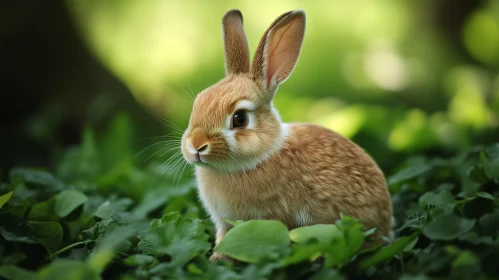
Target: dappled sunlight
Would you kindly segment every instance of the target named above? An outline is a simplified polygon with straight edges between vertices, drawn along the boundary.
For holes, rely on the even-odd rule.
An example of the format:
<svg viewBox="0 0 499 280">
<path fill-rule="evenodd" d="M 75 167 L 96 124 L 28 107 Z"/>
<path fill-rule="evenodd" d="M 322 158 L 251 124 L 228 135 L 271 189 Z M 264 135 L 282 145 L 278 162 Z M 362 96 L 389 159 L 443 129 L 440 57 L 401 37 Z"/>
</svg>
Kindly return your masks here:
<svg viewBox="0 0 499 280">
<path fill-rule="evenodd" d="M 182 127 L 187 125 L 193 97 L 205 88 L 224 77 L 224 68 L 221 19 L 226 10 L 236 8 L 242 11 L 251 55 L 255 51 L 262 34 L 277 16 L 292 9 L 304 9 L 307 14 L 307 29 L 300 59 L 292 75 L 279 89 L 274 102 L 284 122 L 310 122 L 323 125 L 349 137 L 355 137 L 361 130 L 376 134 L 394 151 L 423 149 L 434 144 L 461 146 L 466 142 L 466 128 L 479 129 L 497 125 L 498 87 L 483 69 L 466 66 L 466 59 L 433 29 L 420 28 L 426 15 L 413 12 L 420 8 L 417 3 L 394 1 L 336 1 L 324 2 L 274 1 L 241 1 L 236 4 L 224 1 L 207 2 L 199 1 L 158 1 L 154 0 L 109 2 L 67 0 L 80 30 L 89 47 L 105 66 L 129 88 L 140 103 Z M 498 59 L 499 29 L 493 0 L 470 15 L 461 33 L 464 44 L 472 56 L 481 62 L 496 66 Z M 373 119 L 371 112 L 384 112 Z M 449 102 L 443 105 L 435 105 L 436 102 Z"/>
<path fill-rule="evenodd" d="M 497 75 L 494 79 L 493 83 L 492 96 L 493 94 L 492 99 L 491 106 L 492 112 L 499 112 L 499 75 Z M 493 117 L 492 121 L 494 126 L 497 127 L 499 127 L 499 114 L 494 114 Z"/>
<path fill-rule="evenodd" d="M 358 106 L 351 106 L 349 107 L 343 108 L 327 116 L 319 118 L 313 121 L 313 123 L 320 125 L 333 130 L 339 133 L 348 138 L 353 137 L 359 130 L 364 123 L 367 116 L 366 111 L 362 108 Z"/>
<path fill-rule="evenodd" d="M 381 88 L 388 91 L 395 91 L 404 89 L 407 82 L 406 66 L 401 56 L 388 46 L 380 45 L 382 46 L 374 46 L 366 55 L 364 65 L 364 69 L 371 81 Z"/>
<path fill-rule="evenodd" d="M 452 120 L 459 124 L 467 125 L 479 128 L 487 126 L 489 122 L 489 116 L 488 111 L 483 99 L 481 92 L 475 90 L 469 89 L 464 89 L 457 92 L 455 96 L 452 100 L 449 106 L 449 114 Z"/>
<path fill-rule="evenodd" d="M 452 97 L 449 104 L 449 118 L 457 124 L 479 128 L 487 127 L 490 123 L 490 114 L 485 99 L 485 93 L 491 85 L 491 79 L 484 73 L 478 69 L 470 67 L 461 67 L 450 70 L 447 82 L 447 88 Z"/>
<path fill-rule="evenodd" d="M 202 79 L 207 87 L 216 80 L 208 80 L 205 73 L 216 71 L 221 79 L 223 72 L 223 53 L 221 33 L 221 16 L 233 6 L 220 0 L 216 4 L 203 2 L 159 1 L 125 1 L 111 4 L 98 1 L 87 1 L 83 2 L 68 0 L 70 7 L 76 18 L 83 35 L 98 58 L 129 87 L 140 101 L 146 104 L 155 104 L 162 99 L 155 95 L 162 94 L 171 95 L 176 84 L 185 82 L 189 83 L 194 79 Z M 302 57 L 294 74 L 288 83 L 292 85 L 299 81 L 310 83 L 311 77 L 307 77 L 307 68 L 317 61 L 314 54 L 321 45 L 333 47 L 329 50 L 321 53 L 338 57 L 346 51 L 344 47 L 348 45 L 361 49 L 380 36 L 393 42 L 400 39 L 407 27 L 408 17 L 407 13 L 408 7 L 395 1 L 388 1 L 382 5 L 364 1 L 307 3 L 292 1 L 279 1 L 267 2 L 241 1 L 237 7 L 243 11 L 245 28 L 252 53 L 255 49 L 264 31 L 277 15 L 292 9 L 301 8 L 307 11 L 308 24 Z M 331 68 L 337 68 L 333 60 L 322 60 L 322 65 Z M 342 79 L 341 74 L 328 77 L 333 81 Z M 284 85 L 287 91 L 296 93 L 297 89 Z M 390 23 L 384 20 L 388 16 L 392 17 Z M 331 87 L 334 83 L 321 85 Z M 170 112 L 170 117 L 179 114 Z M 266 9 L 257 8 L 264 4 Z M 203 12 L 209 10 L 209 15 Z M 210 73 L 209 77 L 216 76 Z"/>
<path fill-rule="evenodd" d="M 486 10 L 484 9 L 474 12 L 468 20 L 464 30 L 463 31 L 463 40 L 465 45 L 473 56 L 484 64 L 498 66 L 499 64 L 499 1 L 494 0 L 490 1 L 486 3 L 493 8 L 492 9 Z"/>
<path fill-rule="evenodd" d="M 417 109 L 413 109 L 408 111 L 402 120 L 398 121 L 391 133 L 389 137 L 389 145 L 395 150 L 405 150 L 416 149 L 426 145 L 432 142 L 434 136 L 433 136 L 429 127 L 428 126 L 428 118 L 424 111 Z"/>
</svg>

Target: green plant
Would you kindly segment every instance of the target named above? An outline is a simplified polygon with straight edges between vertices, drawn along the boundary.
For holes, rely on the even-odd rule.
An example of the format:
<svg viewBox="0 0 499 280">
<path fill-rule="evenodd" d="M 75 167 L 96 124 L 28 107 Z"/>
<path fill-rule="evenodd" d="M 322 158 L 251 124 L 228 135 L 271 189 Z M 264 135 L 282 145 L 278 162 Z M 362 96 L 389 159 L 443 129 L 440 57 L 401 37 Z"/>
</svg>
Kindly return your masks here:
<svg viewBox="0 0 499 280">
<path fill-rule="evenodd" d="M 449 158 L 410 157 L 388 180 L 393 199 L 397 223 L 395 240 L 387 246 L 366 250 L 361 249 L 362 241 L 375 230 L 363 231 L 360 221 L 345 215 L 334 224 L 303 227 L 289 231 L 280 221 L 226 221 L 235 225 L 215 250 L 240 260 L 236 267 L 228 262 L 210 263 L 207 258 L 213 247 L 213 228 L 197 198 L 195 183 L 187 176 L 178 183 L 163 175 L 159 163 L 140 166 L 133 161 L 132 148 L 122 139 L 130 139 L 130 132 L 126 116 L 118 116 L 103 139 L 96 139 L 91 130 L 86 130 L 81 146 L 70 149 L 62 156 L 56 169 L 50 172 L 31 168 L 16 168 L 11 170 L 8 180 L 0 186 L 0 276 L 9 279 L 366 279 L 497 279 L 499 254 L 499 144 L 475 147 Z"/>
</svg>

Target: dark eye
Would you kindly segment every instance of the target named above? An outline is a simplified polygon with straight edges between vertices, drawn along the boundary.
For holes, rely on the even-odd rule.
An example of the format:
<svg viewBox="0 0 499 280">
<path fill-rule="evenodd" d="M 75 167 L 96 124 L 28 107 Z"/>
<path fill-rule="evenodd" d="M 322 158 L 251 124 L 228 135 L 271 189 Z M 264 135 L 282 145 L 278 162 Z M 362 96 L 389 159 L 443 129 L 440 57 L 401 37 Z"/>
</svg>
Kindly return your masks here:
<svg viewBox="0 0 499 280">
<path fill-rule="evenodd" d="M 248 120 L 247 115 L 245 111 L 239 111 L 235 112 L 232 118 L 232 127 L 235 128 L 242 128 L 246 127 Z"/>
</svg>

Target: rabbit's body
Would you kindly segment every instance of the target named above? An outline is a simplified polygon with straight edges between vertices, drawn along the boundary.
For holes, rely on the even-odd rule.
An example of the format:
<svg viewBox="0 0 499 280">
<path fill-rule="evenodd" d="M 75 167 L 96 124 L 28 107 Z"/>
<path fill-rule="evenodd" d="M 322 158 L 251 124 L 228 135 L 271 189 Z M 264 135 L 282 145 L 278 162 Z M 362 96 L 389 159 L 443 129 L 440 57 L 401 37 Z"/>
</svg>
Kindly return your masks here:
<svg viewBox="0 0 499 280">
<path fill-rule="evenodd" d="M 332 131 L 319 126 L 303 124 L 283 124 L 282 129 L 288 132 L 283 134 L 284 142 L 281 148 L 253 169 L 229 174 L 218 170 L 201 166 L 196 166 L 196 174 L 201 198 L 218 228 L 217 241 L 221 239 L 230 226 L 221 219 L 238 220 L 263 219 L 273 219 L 282 221 L 291 229 L 297 227 L 315 224 L 332 224 L 339 218 L 340 213 L 362 219 L 367 228 L 376 227 L 379 236 L 388 236 L 391 229 L 392 206 L 383 174 L 368 155 L 358 146 L 344 137 Z"/>
<path fill-rule="evenodd" d="M 376 243 L 382 242 L 381 236 L 390 235 L 392 211 L 392 205 L 383 173 L 369 155 L 351 141 L 335 132 L 319 126 L 303 124 L 283 124 L 272 100 L 279 86 L 289 77 L 299 57 L 305 29 L 305 13 L 299 10 L 288 12 L 277 18 L 265 33 L 257 49 L 250 69 L 249 51 L 242 23 L 242 15 L 238 10 L 231 10 L 223 17 L 226 77 L 202 92 L 195 99 L 188 127 L 183 135 L 181 148 L 184 157 L 188 162 L 196 165 L 196 176 L 201 197 L 217 228 L 217 245 L 230 227 L 224 220 L 273 219 L 283 221 L 289 228 L 322 223 L 334 223 L 342 214 L 361 219 L 367 229 L 376 227 Z M 223 257 L 215 252 L 210 259 L 214 260 Z"/>
</svg>

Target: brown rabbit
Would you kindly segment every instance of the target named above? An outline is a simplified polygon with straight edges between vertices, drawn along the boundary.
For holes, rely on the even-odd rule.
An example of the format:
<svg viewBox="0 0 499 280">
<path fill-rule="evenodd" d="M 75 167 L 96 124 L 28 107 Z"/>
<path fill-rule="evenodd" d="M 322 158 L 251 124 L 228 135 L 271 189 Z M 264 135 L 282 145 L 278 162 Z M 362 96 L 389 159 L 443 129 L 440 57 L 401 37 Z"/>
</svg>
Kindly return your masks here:
<svg viewBox="0 0 499 280">
<path fill-rule="evenodd" d="M 280 220 L 291 229 L 305 225 L 335 223 L 342 213 L 362 220 L 367 230 L 376 226 L 376 243 L 381 242 L 383 236 L 391 236 L 392 212 L 392 202 L 382 171 L 367 153 L 353 142 L 339 134 L 326 128 L 310 124 L 282 123 L 279 115 L 273 104 L 273 98 L 280 84 L 288 78 L 293 70 L 300 54 L 305 31 L 306 19 L 304 11 L 296 10 L 284 13 L 273 22 L 264 34 L 258 46 L 250 70 L 250 56 L 240 11 L 231 9 L 223 18 L 223 35 L 225 51 L 225 67 L 226 77 L 200 93 L 195 99 L 188 127 L 183 135 L 181 148 L 185 160 L 194 165 L 200 196 L 217 229 L 216 244 L 220 242 L 230 227 L 223 219 L 235 220 L 264 219 Z M 209 259 L 213 261 L 225 257 L 216 252 Z"/>
</svg>

